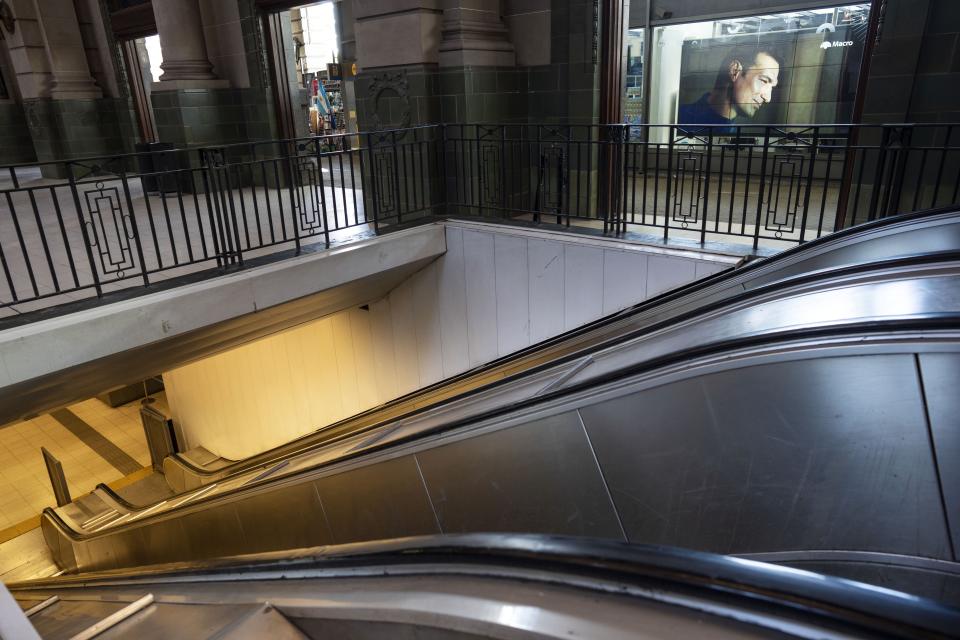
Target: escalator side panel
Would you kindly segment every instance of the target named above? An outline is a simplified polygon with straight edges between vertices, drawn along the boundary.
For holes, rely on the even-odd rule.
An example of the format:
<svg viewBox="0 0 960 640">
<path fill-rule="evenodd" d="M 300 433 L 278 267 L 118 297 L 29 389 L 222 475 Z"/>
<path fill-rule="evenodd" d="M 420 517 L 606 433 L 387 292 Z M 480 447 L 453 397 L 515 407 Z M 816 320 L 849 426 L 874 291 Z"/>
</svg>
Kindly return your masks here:
<svg viewBox="0 0 960 640">
<path fill-rule="evenodd" d="M 90 566 L 95 566 L 99 569 L 104 570 L 120 568 L 126 564 L 125 550 L 130 548 L 128 544 L 120 547 L 108 538 L 96 538 L 91 540 L 89 545 L 76 549 L 77 558 L 78 562 Z"/>
<path fill-rule="evenodd" d="M 41 532 L 46 544 L 57 564 L 60 568 L 66 571 L 74 571 L 78 566 L 74 550 L 74 543 L 61 531 L 55 527 L 49 526 L 46 513 L 41 516 Z"/>
<path fill-rule="evenodd" d="M 579 417 L 574 411 L 527 423 L 523 426 L 500 430 L 420 452 L 417 456 L 441 526 L 445 533 L 481 531 L 549 533 L 623 539 L 623 534 Z"/>
<path fill-rule="evenodd" d="M 240 505 L 228 504 L 214 510 L 205 510 L 192 512 L 183 518 L 183 528 L 189 541 L 189 548 L 193 557 L 215 557 L 219 555 L 234 555 L 246 552 L 245 528 L 241 524 L 237 512 Z M 268 495 L 275 495 L 275 491 Z"/>
<path fill-rule="evenodd" d="M 707 374 L 580 409 L 630 542 L 667 544 L 727 554 L 796 549 L 855 549 L 950 559 L 948 539 L 927 434 L 913 355 L 870 355 L 781 362 Z"/>
<path fill-rule="evenodd" d="M 316 481 L 317 490 L 332 531 L 334 542 L 340 543 L 441 533 L 414 457 L 406 456 L 365 466 L 322 478 Z"/>
<path fill-rule="evenodd" d="M 190 539 L 183 526 L 183 518 L 168 518 L 154 524 L 140 528 L 143 538 L 142 544 L 149 550 L 152 558 L 156 558 L 155 562 L 170 562 L 190 559 L 194 557 L 193 550 L 190 546 Z M 131 544 L 135 544 L 136 540 L 132 535 L 134 530 L 128 530 L 123 532 L 119 542 L 128 550 Z"/>
<path fill-rule="evenodd" d="M 152 542 L 154 538 L 147 533 L 147 529 L 138 528 L 124 531 L 112 541 L 116 549 L 117 561 L 121 567 L 151 564 L 156 561 L 156 550 L 148 545 L 148 541 Z M 171 522 L 160 526 L 173 527 Z M 169 551 L 169 547 L 165 546 L 163 548 Z"/>
<path fill-rule="evenodd" d="M 306 482 L 251 496 L 235 505 L 245 541 L 244 552 L 268 551 L 279 548 L 294 548 L 325 545 L 333 543 L 333 535 L 314 483 Z"/>
<path fill-rule="evenodd" d="M 619 390 L 619 397 L 598 403 L 590 394 L 545 420 L 540 414 L 494 419 L 427 439 L 400 453 L 382 452 L 234 494 L 225 500 L 200 500 L 188 509 L 83 539 L 62 541 L 60 554 L 74 554 L 81 571 L 175 561 L 201 560 L 232 554 L 241 539 L 244 553 L 437 533 L 507 531 L 531 531 L 616 538 L 743 554 L 800 550 L 850 550 L 950 559 L 948 539 L 924 414 L 914 351 L 882 355 L 826 356 L 769 355 L 788 360 L 709 372 L 692 363 L 689 378 L 651 388 L 642 379 Z"/>
<path fill-rule="evenodd" d="M 935 447 L 948 523 L 952 536 L 954 561 L 958 560 L 957 555 L 960 551 L 960 386 L 960 354 L 952 353 L 923 354 L 919 357 L 933 443 Z"/>
</svg>

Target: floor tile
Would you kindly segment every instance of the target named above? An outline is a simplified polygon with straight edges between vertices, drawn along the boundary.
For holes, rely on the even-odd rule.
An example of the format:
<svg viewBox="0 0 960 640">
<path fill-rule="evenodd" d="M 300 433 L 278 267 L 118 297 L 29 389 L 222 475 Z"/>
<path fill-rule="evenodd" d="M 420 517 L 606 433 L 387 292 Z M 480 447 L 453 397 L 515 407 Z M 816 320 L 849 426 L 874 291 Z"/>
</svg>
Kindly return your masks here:
<svg viewBox="0 0 960 640">
<path fill-rule="evenodd" d="M 0 528 L 10 527 L 37 515 L 46 507 L 56 505 L 40 449 L 44 446 L 61 461 L 72 497 L 77 497 L 92 490 L 97 484 L 115 481 L 124 476 L 103 454 L 112 447 L 128 458 L 128 463 L 138 469 L 149 465 L 149 453 L 139 417 L 139 403 L 135 402 L 113 409 L 97 399 L 93 398 L 70 406 L 67 410 L 104 440 L 110 443 L 110 447 L 93 447 L 49 414 L 40 416 L 0 429 Z M 167 406 L 164 392 L 152 396 L 160 407 Z M 83 428 L 81 433 L 89 437 L 89 432 Z"/>
</svg>

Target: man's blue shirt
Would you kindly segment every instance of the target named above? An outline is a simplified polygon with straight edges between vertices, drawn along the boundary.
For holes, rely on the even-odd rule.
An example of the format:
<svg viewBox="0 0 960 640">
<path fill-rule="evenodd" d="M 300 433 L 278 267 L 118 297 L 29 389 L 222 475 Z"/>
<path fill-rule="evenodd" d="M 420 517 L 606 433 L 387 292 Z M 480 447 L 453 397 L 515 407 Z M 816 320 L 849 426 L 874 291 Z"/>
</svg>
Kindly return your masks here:
<svg viewBox="0 0 960 640">
<path fill-rule="evenodd" d="M 715 133 L 735 133 L 734 120 L 725 118 L 716 112 L 711 106 L 708 101 L 710 93 L 706 93 L 695 103 L 679 106 L 677 123 L 685 133 L 700 133 L 706 131 L 684 126 L 685 125 L 727 125 L 723 128 L 714 129 Z"/>
</svg>

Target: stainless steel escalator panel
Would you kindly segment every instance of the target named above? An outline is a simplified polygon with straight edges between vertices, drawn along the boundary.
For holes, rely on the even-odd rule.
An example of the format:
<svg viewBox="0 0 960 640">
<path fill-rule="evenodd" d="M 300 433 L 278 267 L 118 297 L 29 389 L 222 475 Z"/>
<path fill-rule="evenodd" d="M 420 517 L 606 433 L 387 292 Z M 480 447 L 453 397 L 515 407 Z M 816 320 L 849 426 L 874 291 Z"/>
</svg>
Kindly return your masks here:
<svg viewBox="0 0 960 640">
<path fill-rule="evenodd" d="M 235 555 L 247 552 L 244 528 L 239 517 L 237 504 L 227 504 L 213 512 L 205 510 L 194 510 L 182 518 L 182 527 L 188 540 L 189 548 L 193 557 L 216 557 L 222 555 Z M 272 514 L 267 512 L 262 517 L 268 517 Z M 292 513 L 288 513 L 287 518 L 293 517 Z"/>
<path fill-rule="evenodd" d="M 416 454 L 443 532 L 450 533 L 481 531 L 554 533 L 616 539 L 623 540 L 623 533 L 584 431 L 576 412 L 569 412 L 509 429 L 505 429 L 434 447 Z"/>
<path fill-rule="evenodd" d="M 584 383 L 601 376 L 695 346 L 791 330 L 801 326 L 839 326 L 847 323 L 936 316 L 960 312 L 960 272 L 956 266 L 929 265 L 921 267 L 892 269 L 870 277 L 860 276 L 840 279 L 840 283 L 812 283 L 791 289 L 776 291 L 711 312 L 703 316 L 663 328 L 658 331 L 594 352 L 594 363 L 570 378 L 564 386 Z M 375 444 L 379 446 L 486 411 L 531 398 L 542 388 L 544 381 L 554 380 L 577 362 L 572 361 L 535 374 L 516 385 L 506 385 L 430 410 L 405 421 L 405 425 Z M 342 448 L 341 454 L 354 448 L 354 442 L 348 441 L 301 455 L 276 477 L 288 476 L 306 467 L 330 460 Z M 246 476 L 235 476 L 236 484 L 246 482 Z M 246 473 L 254 477 L 260 470 L 255 469 Z"/>
<path fill-rule="evenodd" d="M 334 542 L 339 543 L 441 533 L 415 459 L 411 455 L 386 460 L 320 478 L 315 482 L 323 510 L 332 530 Z"/>
<path fill-rule="evenodd" d="M 611 373 L 690 348 L 811 326 L 834 327 L 853 322 L 871 322 L 929 317 L 960 313 L 960 270 L 955 266 L 928 265 L 893 269 L 874 275 L 841 278 L 840 282 L 812 283 L 790 289 L 770 292 L 634 339 L 596 351 L 593 355 L 594 363 L 573 376 L 564 386 L 585 383 Z M 460 420 L 535 396 L 545 381 L 557 379 L 568 368 L 577 366 L 575 360 L 535 374 L 516 385 L 507 385 L 430 410 L 405 421 L 405 425 L 374 445 L 379 447 Z M 367 439 L 370 435 L 359 435 L 351 439 L 301 455 L 274 478 L 288 477 L 311 466 L 330 461 L 354 448 L 357 441 Z M 246 475 L 235 476 L 235 483 L 244 484 Z M 259 468 L 246 472 L 251 478 L 259 473 Z M 215 493 L 230 489 L 228 482 Z"/>
<path fill-rule="evenodd" d="M 253 495 L 250 499 L 235 503 L 238 521 L 237 527 L 242 533 L 245 553 L 284 548 L 297 548 L 330 544 L 335 541 L 314 481 L 279 487 Z"/>
<path fill-rule="evenodd" d="M 631 543 L 669 544 L 727 554 L 802 549 L 854 549 L 951 559 L 913 356 L 907 354 L 826 358 L 757 365 L 700 376 L 581 408 L 581 413 Z"/>
<path fill-rule="evenodd" d="M 666 300 L 637 314 L 628 310 L 622 319 L 566 340 L 571 344 L 585 345 L 600 338 L 667 319 L 728 298 L 737 293 L 815 271 L 851 266 L 874 260 L 927 254 L 932 251 L 956 251 L 960 244 L 960 217 L 955 211 L 940 211 L 886 220 L 863 229 L 827 237 L 767 261 L 756 263 L 746 270 L 732 272 L 712 284 L 671 300 Z M 165 464 L 169 477 L 175 479 L 185 477 L 178 485 L 193 487 L 212 481 L 250 465 L 263 464 L 297 448 L 313 446 L 312 442 L 322 441 L 325 436 L 319 432 L 277 449 L 208 473 L 184 466 L 171 457 Z M 371 424 L 371 417 L 364 414 L 354 419 L 359 426 Z M 400 400 L 400 404 L 408 402 L 419 407 L 419 400 Z M 425 390 L 428 397 L 435 390 Z M 555 346 L 548 346 L 547 351 L 555 350 Z"/>
<path fill-rule="evenodd" d="M 190 543 L 190 538 L 185 530 L 183 518 L 177 517 L 164 517 L 147 526 L 131 527 L 123 529 L 120 536 L 116 539 L 117 545 L 128 560 L 127 566 L 134 566 L 133 558 L 139 556 L 142 548 L 147 549 L 150 556 L 157 558 L 164 558 L 167 562 L 197 557 Z M 141 536 L 136 536 L 134 532 L 140 532 Z M 140 549 L 136 545 L 143 545 Z"/>
<path fill-rule="evenodd" d="M 952 537 L 954 560 L 960 560 L 960 384 L 960 353 L 941 354 L 920 354 L 919 359 L 929 418 L 931 435 L 937 454 L 937 462 L 941 479 L 942 496 Z"/>
</svg>

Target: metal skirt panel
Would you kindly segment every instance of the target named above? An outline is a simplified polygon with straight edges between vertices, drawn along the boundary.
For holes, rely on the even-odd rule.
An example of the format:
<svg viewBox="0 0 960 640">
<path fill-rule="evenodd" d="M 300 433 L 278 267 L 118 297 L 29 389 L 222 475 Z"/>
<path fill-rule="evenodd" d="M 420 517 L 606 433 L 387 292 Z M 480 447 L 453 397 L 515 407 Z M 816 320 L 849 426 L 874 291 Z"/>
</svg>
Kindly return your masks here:
<svg viewBox="0 0 960 640">
<path fill-rule="evenodd" d="M 586 407 L 581 412 L 631 542 L 674 545 L 726 554 L 803 549 L 852 549 L 951 559 L 924 419 L 923 404 L 912 355 L 883 355 L 802 360 L 755 366 L 705 375 Z"/>
</svg>

